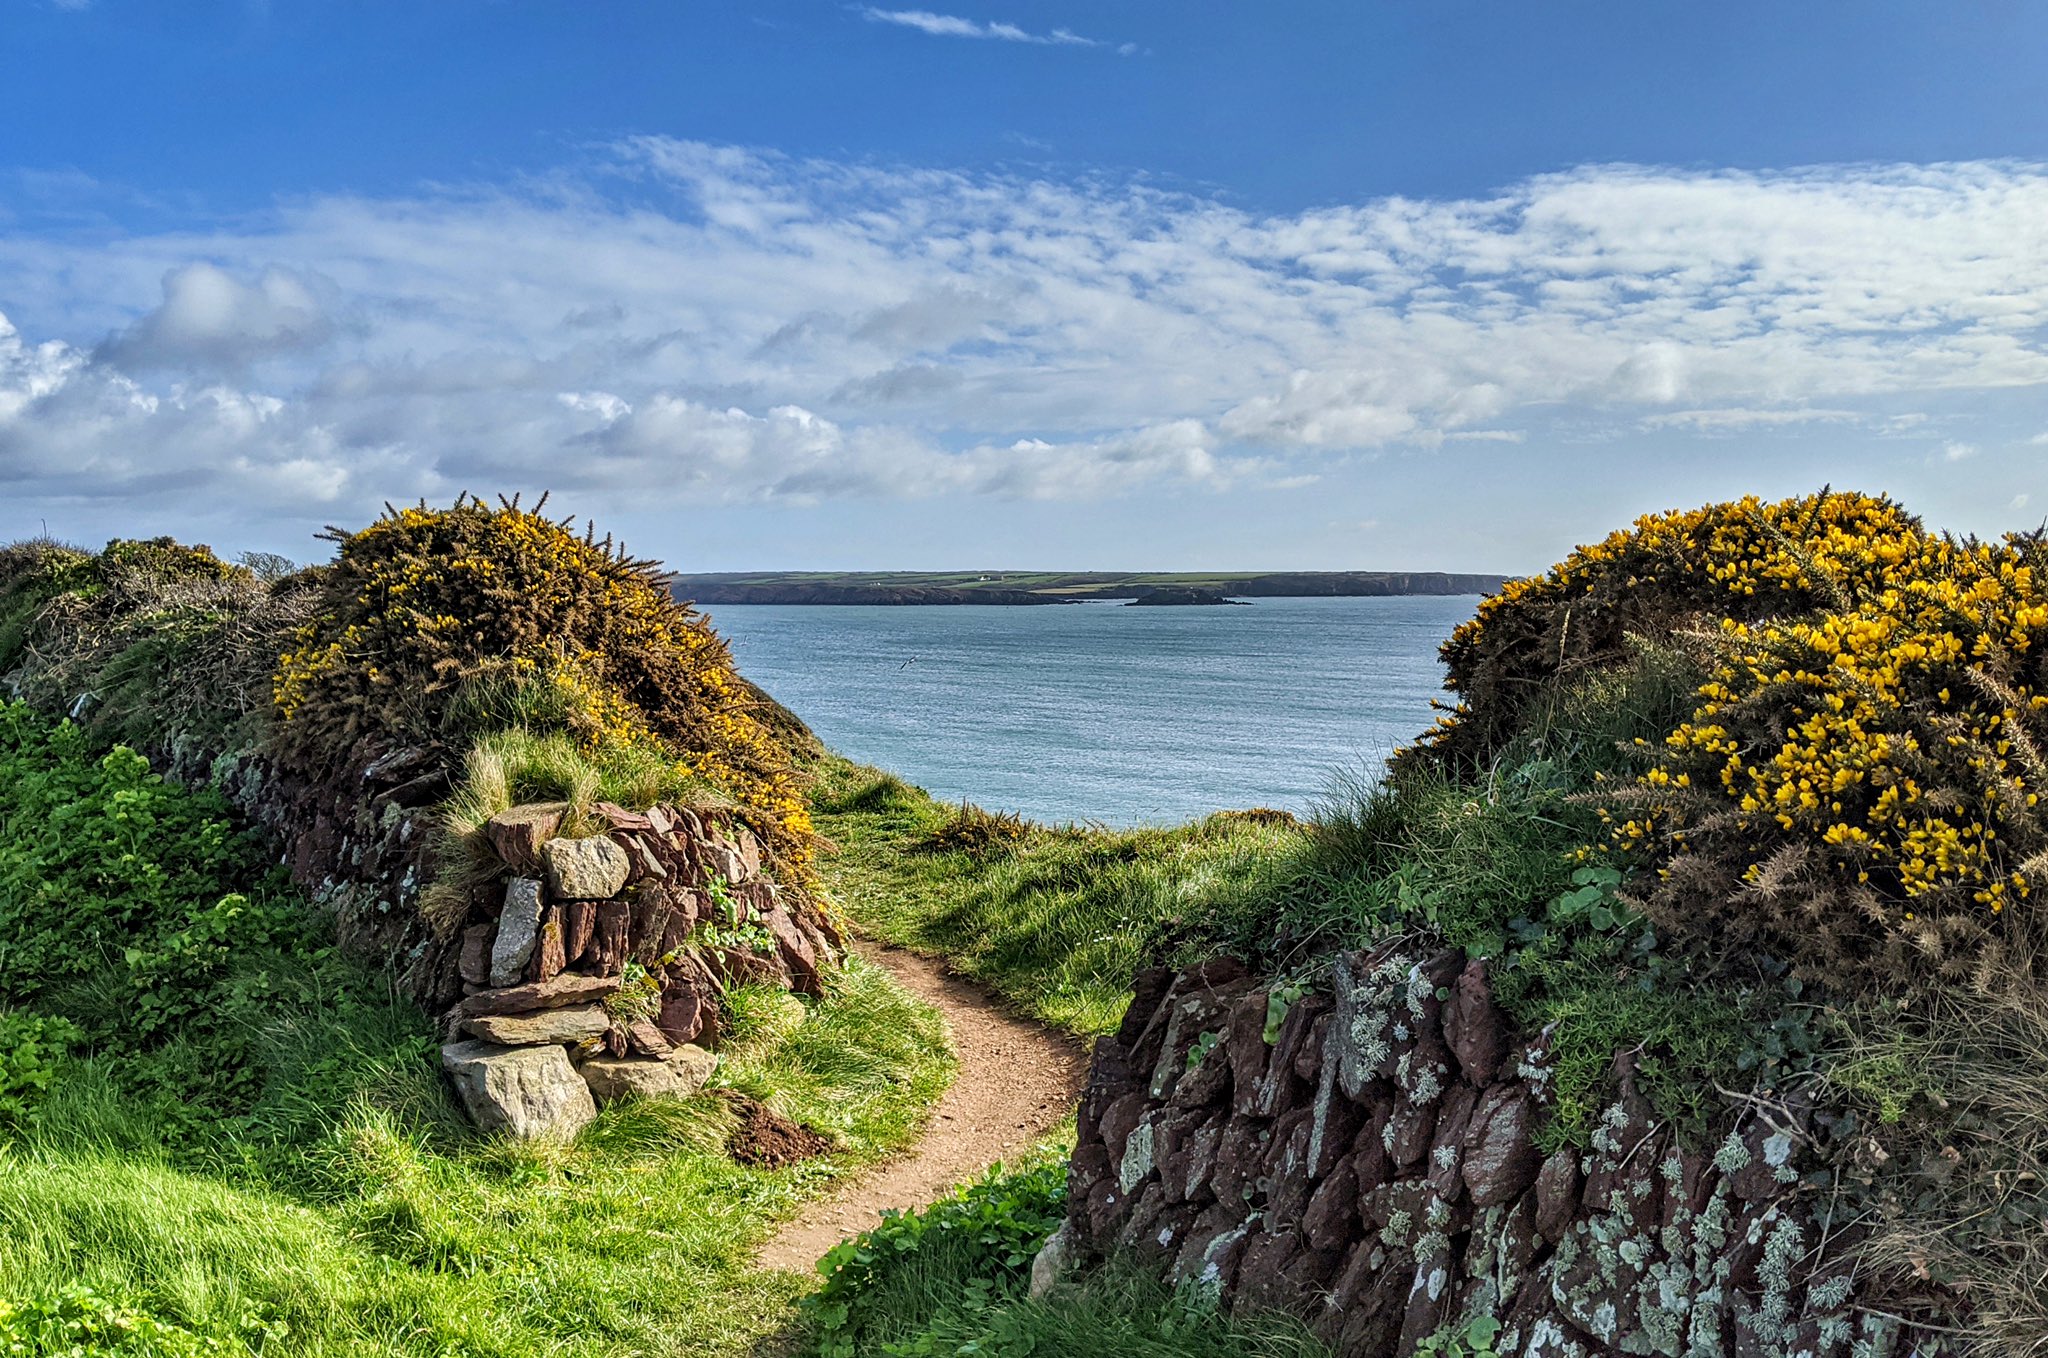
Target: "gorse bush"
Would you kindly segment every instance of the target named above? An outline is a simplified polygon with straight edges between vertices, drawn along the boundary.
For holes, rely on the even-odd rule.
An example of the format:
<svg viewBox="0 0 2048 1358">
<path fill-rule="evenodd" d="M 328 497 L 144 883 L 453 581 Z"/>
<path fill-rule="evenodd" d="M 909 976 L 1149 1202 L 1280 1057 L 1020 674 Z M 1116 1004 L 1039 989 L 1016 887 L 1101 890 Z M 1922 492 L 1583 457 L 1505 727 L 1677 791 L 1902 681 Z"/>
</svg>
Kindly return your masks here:
<svg viewBox="0 0 2048 1358">
<path fill-rule="evenodd" d="M 1644 873 L 1629 886 L 1660 925 L 1733 960 L 1764 952 L 1808 977 L 1843 986 L 1999 966 L 2002 913 L 2029 898 L 2048 869 L 2048 834 L 2037 801 L 2047 776 L 2048 700 L 2040 642 L 2048 630 L 2048 549 L 2035 537 L 1980 544 L 1931 535 L 1889 499 L 1828 492 L 1769 504 L 1753 499 L 1646 518 L 1489 599 L 1444 647 L 1448 682 L 1466 701 L 1396 763 L 1397 778 L 1431 767 L 1470 776 L 1534 754 L 1562 762 L 1571 783 L 1593 778 L 1614 845 Z M 1604 734 L 1584 717 L 1587 696 L 1610 717 Z"/>
<path fill-rule="evenodd" d="M 811 854 L 809 814 L 787 753 L 754 713 L 754 699 L 733 669 L 729 652 L 701 616 L 677 604 L 655 567 L 531 509 L 464 498 L 448 509 L 394 509 L 360 532 L 330 531 L 338 556 L 314 575 L 314 617 L 300 628 L 277 668 L 275 690 L 282 750 L 300 768 L 343 768 L 366 748 L 391 748 L 434 736 L 467 738 L 506 726 L 563 730 L 587 750 L 647 749 L 727 792 L 781 861 L 801 873 Z"/>
<path fill-rule="evenodd" d="M 1917 559 L 1928 540 L 1917 519 L 1886 498 L 1825 491 L 1815 495 L 1768 504 L 1754 497 L 1688 511 L 1646 516 L 1595 544 L 1581 547 L 1544 575 L 1515 580 L 1482 602 L 1474 618 L 1456 629 L 1442 649 L 1449 687 L 1461 704 L 1400 761 L 1433 762 L 1452 770 L 1483 770 L 1529 723 L 1531 714 L 1560 679 L 1570 682 L 1624 660 L 1631 635 L 1660 639 L 1689 626 L 1717 627 L 1723 618 L 1751 622 L 1872 598 L 1896 579 L 1899 562 Z"/>
<path fill-rule="evenodd" d="M 2027 908 L 2048 879 L 2048 827 L 2038 801 L 2048 781 L 2048 543 L 2024 537 L 1996 545 L 1921 541 L 1910 555 L 1897 542 L 1873 541 L 1869 557 L 1885 565 L 1883 592 L 1852 607 L 1756 625 L 1724 624 L 1725 654 L 1694 715 L 1675 730 L 1634 794 L 1614 799 L 1617 841 L 1658 870 L 1647 900 L 1672 927 L 1717 934 L 1731 950 L 1760 942 L 1815 976 L 1838 983 L 1930 974 L 1953 977 L 1977 966 L 2004 966 L 2004 913 Z"/>
</svg>

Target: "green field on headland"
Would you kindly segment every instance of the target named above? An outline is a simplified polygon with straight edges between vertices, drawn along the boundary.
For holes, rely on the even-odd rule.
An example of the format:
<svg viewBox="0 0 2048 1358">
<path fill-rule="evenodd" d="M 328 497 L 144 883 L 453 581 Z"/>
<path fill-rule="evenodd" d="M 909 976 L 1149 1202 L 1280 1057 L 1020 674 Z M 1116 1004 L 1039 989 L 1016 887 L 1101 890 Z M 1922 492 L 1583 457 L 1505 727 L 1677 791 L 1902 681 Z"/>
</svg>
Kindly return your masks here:
<svg viewBox="0 0 2048 1358">
<path fill-rule="evenodd" d="M 1485 574 L 1430 572 L 1138 572 L 957 571 L 953 572 L 744 572 L 671 575 L 678 598 L 706 604 L 877 604 L 890 605 L 985 604 L 1026 605 L 1140 597 L 1157 590 L 1196 590 L 1238 597 L 1365 597 L 1485 594 L 1497 590 L 1507 577 Z"/>
</svg>

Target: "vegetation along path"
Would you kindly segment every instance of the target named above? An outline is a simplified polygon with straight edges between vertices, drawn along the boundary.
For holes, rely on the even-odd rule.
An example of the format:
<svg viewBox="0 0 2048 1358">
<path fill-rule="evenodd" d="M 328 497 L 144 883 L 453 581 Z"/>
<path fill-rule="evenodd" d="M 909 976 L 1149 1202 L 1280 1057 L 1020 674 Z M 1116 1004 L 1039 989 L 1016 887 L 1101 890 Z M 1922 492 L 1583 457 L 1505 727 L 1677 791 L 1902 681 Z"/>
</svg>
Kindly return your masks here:
<svg viewBox="0 0 2048 1358">
<path fill-rule="evenodd" d="M 1020 1155 L 1058 1124 L 1073 1108 L 1085 1075 L 1086 1053 L 1071 1039 L 1008 1013 L 982 991 L 949 975 L 942 964 L 901 949 L 863 942 L 854 946 L 868 960 L 891 971 L 905 988 L 943 1012 L 959 1061 L 959 1075 L 941 1101 L 923 1138 L 904 1156 L 850 1181 L 831 1197 L 812 1205 L 764 1244 L 759 1260 L 764 1267 L 806 1272 L 841 1239 L 876 1225 L 882 1209 L 920 1209 L 996 1161 Z"/>
</svg>

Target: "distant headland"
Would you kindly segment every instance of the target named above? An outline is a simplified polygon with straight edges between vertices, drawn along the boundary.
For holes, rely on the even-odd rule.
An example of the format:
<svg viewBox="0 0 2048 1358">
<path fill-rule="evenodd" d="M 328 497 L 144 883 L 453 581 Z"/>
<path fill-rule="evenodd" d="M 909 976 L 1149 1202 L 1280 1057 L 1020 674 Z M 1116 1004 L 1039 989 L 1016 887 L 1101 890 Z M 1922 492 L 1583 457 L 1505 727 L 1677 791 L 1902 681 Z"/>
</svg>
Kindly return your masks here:
<svg viewBox="0 0 2048 1358">
<path fill-rule="evenodd" d="M 1162 590 L 1222 595 L 1239 599 L 1261 597 L 1363 597 L 1484 594 L 1496 593 L 1508 577 L 1495 574 L 1422 572 L 1140 573 L 1091 572 L 965 571 L 957 572 L 738 572 L 673 575 L 669 581 L 678 598 L 702 604 L 1031 605 L 1138 599 Z"/>
</svg>

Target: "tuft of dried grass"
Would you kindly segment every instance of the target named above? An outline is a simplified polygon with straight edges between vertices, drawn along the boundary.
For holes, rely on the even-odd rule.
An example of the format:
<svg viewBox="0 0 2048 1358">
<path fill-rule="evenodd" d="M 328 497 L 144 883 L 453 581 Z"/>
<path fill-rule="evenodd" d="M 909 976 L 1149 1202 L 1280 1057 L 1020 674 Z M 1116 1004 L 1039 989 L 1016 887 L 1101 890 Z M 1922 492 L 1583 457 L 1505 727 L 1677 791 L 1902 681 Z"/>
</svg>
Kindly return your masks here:
<svg viewBox="0 0 2048 1358">
<path fill-rule="evenodd" d="M 2036 979 L 2041 967 L 2021 965 L 1939 993 L 1901 1030 L 1866 1029 L 1833 1078 L 1868 1097 L 1874 1084 L 1890 1083 L 1923 1105 L 1888 1146 L 1891 1158 L 1877 1221 L 1863 1249 L 1864 1266 L 1893 1284 L 1909 1306 L 1934 1286 L 1954 1300 L 1959 1336 L 1971 1352 L 1990 1358 L 2048 1358 L 2048 991 Z M 2038 922 L 2031 942 L 2036 964 L 2048 959 L 2048 943 Z"/>
</svg>

